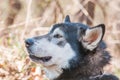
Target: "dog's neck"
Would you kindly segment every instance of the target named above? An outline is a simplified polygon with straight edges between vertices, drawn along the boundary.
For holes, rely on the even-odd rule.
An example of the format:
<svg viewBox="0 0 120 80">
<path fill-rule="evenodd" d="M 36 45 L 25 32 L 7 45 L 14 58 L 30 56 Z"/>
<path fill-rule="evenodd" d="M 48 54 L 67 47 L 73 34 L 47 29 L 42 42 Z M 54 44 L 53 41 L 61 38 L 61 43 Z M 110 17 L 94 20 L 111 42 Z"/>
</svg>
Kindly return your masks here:
<svg viewBox="0 0 120 80">
<path fill-rule="evenodd" d="M 49 80 L 53 80 L 58 77 L 63 73 L 63 70 L 57 66 L 52 66 L 44 68 L 45 74 L 49 79 Z"/>
<path fill-rule="evenodd" d="M 60 76 L 53 80 L 94 80 L 90 78 L 94 78 L 99 75 L 102 75 L 102 73 L 100 69 L 99 68 L 96 72 L 96 68 L 95 70 L 93 69 L 90 70 L 90 68 L 88 72 L 88 68 L 86 71 L 84 67 L 84 69 L 80 68 L 75 68 L 77 69 L 67 70 L 63 70 L 63 72 Z"/>
<path fill-rule="evenodd" d="M 89 78 L 92 78 L 102 74 L 101 70 L 102 71 L 103 70 L 99 67 L 93 66 L 93 68 L 89 68 L 88 66 L 82 66 L 84 67 L 78 66 L 77 68 L 71 69 L 62 69 L 57 66 L 53 66 L 51 67 L 46 67 L 45 70 L 45 74 L 49 79 L 50 80 L 92 80 Z"/>
</svg>

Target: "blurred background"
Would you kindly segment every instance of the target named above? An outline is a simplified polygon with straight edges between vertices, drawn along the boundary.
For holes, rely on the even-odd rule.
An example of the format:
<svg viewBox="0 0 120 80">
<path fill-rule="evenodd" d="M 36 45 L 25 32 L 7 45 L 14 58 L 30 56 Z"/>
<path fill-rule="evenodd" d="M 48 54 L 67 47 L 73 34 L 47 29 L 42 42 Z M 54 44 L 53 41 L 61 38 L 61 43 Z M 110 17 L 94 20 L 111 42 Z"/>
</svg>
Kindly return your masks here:
<svg viewBox="0 0 120 80">
<path fill-rule="evenodd" d="M 31 37 L 44 34 L 47 33 L 47 32 L 52 24 L 57 23 L 63 22 L 63 20 L 66 15 L 70 15 L 72 23 L 73 22 L 80 22 L 88 25 L 92 27 L 97 25 L 103 23 L 106 25 L 106 31 L 105 35 L 104 40 L 107 44 L 107 49 L 113 57 L 112 60 L 109 65 L 105 67 L 105 72 L 114 74 L 120 77 L 120 0 L 0 0 L 0 80 L 47 80 L 46 76 L 44 75 L 43 68 L 42 66 L 31 62 L 27 55 L 27 53 L 25 49 L 24 42 L 25 38 Z"/>
</svg>

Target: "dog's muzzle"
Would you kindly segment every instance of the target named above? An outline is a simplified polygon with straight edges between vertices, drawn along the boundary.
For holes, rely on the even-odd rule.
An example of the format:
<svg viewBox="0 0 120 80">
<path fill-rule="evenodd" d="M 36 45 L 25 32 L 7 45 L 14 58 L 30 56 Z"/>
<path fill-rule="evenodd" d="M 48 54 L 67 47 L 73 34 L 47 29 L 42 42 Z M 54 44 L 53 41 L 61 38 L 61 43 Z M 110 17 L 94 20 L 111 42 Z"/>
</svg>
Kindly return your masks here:
<svg viewBox="0 0 120 80">
<path fill-rule="evenodd" d="M 25 40 L 25 45 L 29 54 L 29 57 L 33 60 L 41 61 L 46 62 L 47 62 L 53 57 L 50 56 L 38 57 L 34 55 L 31 51 L 30 47 L 34 45 L 34 40 L 30 38 Z M 32 54 L 31 55 L 31 53 L 32 53 Z"/>
</svg>

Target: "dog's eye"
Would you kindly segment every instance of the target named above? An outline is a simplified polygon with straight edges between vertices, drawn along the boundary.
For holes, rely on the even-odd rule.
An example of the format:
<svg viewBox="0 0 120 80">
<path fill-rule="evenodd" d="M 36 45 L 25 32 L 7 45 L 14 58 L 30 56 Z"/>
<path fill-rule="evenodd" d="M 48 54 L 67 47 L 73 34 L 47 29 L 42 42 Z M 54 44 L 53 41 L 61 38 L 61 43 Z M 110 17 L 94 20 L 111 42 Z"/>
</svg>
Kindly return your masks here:
<svg viewBox="0 0 120 80">
<path fill-rule="evenodd" d="M 58 34 L 56 34 L 52 37 L 57 38 L 62 38 L 62 35 Z"/>
</svg>

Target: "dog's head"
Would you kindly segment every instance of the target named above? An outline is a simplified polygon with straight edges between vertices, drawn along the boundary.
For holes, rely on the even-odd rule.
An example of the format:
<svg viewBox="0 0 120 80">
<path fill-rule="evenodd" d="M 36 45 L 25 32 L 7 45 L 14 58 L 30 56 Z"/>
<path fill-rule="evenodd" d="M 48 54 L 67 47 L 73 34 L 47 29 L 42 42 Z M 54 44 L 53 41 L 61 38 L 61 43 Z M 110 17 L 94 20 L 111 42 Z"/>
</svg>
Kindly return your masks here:
<svg viewBox="0 0 120 80">
<path fill-rule="evenodd" d="M 30 38 L 25 41 L 28 52 L 30 57 L 33 61 L 41 64 L 47 67 L 52 66 L 57 66 L 62 69 L 66 68 L 70 68 L 71 67 L 71 63 L 75 63 L 79 61 L 79 63 L 81 58 L 82 60 L 82 56 L 86 54 L 87 51 L 92 51 L 96 49 L 99 45 L 103 37 L 105 30 L 105 28 L 103 24 L 96 26 L 91 28 L 83 24 L 79 23 L 72 23 L 67 15 L 63 23 L 58 24 L 54 24 L 52 27 L 52 28 L 48 33 L 48 34 L 42 36 L 38 36 L 36 37 Z"/>
</svg>

